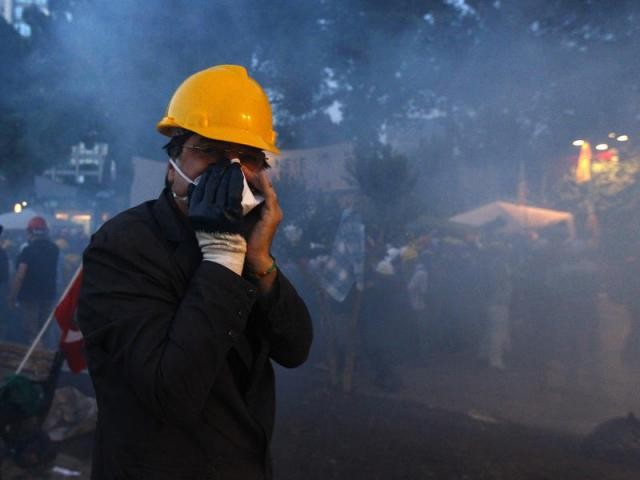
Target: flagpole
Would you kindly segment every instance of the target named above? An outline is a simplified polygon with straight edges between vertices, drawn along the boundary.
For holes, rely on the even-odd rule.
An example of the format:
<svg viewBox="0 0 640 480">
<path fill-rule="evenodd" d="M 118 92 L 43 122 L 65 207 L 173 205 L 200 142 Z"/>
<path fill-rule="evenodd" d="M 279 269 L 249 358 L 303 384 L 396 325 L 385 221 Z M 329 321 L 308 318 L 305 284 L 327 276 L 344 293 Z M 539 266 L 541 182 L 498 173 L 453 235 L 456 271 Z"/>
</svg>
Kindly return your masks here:
<svg viewBox="0 0 640 480">
<path fill-rule="evenodd" d="M 54 316 L 56 308 L 65 297 L 71 288 L 82 269 L 82 264 L 80 264 L 62 294 L 54 305 L 52 310 L 44 324 L 35 339 L 30 346 L 24 357 L 15 372 L 16 375 L 20 374 L 39 342 L 49 326 Z"/>
</svg>

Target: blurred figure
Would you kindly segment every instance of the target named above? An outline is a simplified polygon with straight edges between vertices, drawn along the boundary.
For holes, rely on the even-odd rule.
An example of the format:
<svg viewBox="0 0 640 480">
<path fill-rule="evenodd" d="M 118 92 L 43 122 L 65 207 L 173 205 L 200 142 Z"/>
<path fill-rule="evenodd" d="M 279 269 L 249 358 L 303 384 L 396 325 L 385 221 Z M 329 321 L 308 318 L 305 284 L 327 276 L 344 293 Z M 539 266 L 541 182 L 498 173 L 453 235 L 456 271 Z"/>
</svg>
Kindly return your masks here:
<svg viewBox="0 0 640 480">
<path fill-rule="evenodd" d="M 415 331 L 417 338 L 417 355 L 419 360 L 423 360 L 428 352 L 428 334 L 426 314 L 426 299 L 428 288 L 428 273 L 424 264 L 420 262 L 416 264 L 413 274 L 408 283 L 407 288 L 410 304 L 412 311 L 412 318 L 416 327 Z"/>
<path fill-rule="evenodd" d="M 9 296 L 9 307 L 13 309 L 19 304 L 22 324 L 28 336 L 27 340 L 31 342 L 35 338 L 51 311 L 56 291 L 57 268 L 59 253 L 58 247 L 48 237 L 49 229 L 44 218 L 37 216 L 30 220 L 27 227 L 28 243 L 21 251 L 16 262 L 16 271 L 12 283 Z"/>
<path fill-rule="evenodd" d="M 629 366 L 636 367 L 640 366 L 640 257 L 635 251 L 634 254 L 627 256 L 620 260 L 610 260 L 609 277 L 610 286 L 607 292 L 612 300 L 625 306 L 629 313 L 630 323 L 629 331 L 626 337 L 622 353 L 622 358 Z"/>
<path fill-rule="evenodd" d="M 598 325 L 598 313 L 597 302 L 600 283 L 597 265 L 593 258 L 594 254 L 593 250 L 578 248 L 568 243 L 562 251 L 562 256 L 554 262 L 554 267 L 548 271 L 549 288 L 554 292 L 556 297 L 552 304 L 550 331 L 552 340 L 553 351 L 547 366 L 547 376 L 552 386 L 564 385 L 570 382 L 580 387 L 591 387 L 593 376 L 593 360 L 596 356 L 598 345 L 597 333 Z"/>
<path fill-rule="evenodd" d="M 339 381 L 337 377 L 341 376 L 343 390 L 348 393 L 351 389 L 353 372 L 355 367 L 357 324 L 362 301 L 362 293 L 364 286 L 365 228 L 360 214 L 353 204 L 353 199 L 347 197 L 335 238 L 331 253 L 319 274 L 319 283 L 323 291 L 320 299 L 325 323 L 327 360 L 331 385 L 335 387 Z"/>
<path fill-rule="evenodd" d="M 511 302 L 512 288 L 511 274 L 507 258 L 506 246 L 495 245 L 488 250 L 485 268 L 485 276 L 487 284 L 487 326 L 480 348 L 479 356 L 487 362 L 492 368 L 505 369 L 504 355 L 510 348 L 509 306 Z"/>
<path fill-rule="evenodd" d="M 7 304 L 6 300 L 8 292 L 9 266 L 8 255 L 0 243 L 0 338 L 5 339 L 8 325 L 9 317 L 7 309 Z M 4 226 L 0 225 L 0 235 L 2 234 Z"/>
<path fill-rule="evenodd" d="M 368 276 L 362 302 L 363 336 L 365 351 L 374 376 L 373 380 L 376 386 L 387 392 L 398 391 L 402 386 L 402 379 L 398 369 L 399 357 L 403 356 L 407 344 L 403 341 L 408 330 L 407 321 L 409 317 L 408 304 L 408 295 L 404 280 L 398 272 L 399 266 L 399 249 L 389 248 L 383 260 L 377 261 L 379 257 L 374 252 L 371 256 L 374 261 L 369 265 L 372 269 Z"/>
</svg>

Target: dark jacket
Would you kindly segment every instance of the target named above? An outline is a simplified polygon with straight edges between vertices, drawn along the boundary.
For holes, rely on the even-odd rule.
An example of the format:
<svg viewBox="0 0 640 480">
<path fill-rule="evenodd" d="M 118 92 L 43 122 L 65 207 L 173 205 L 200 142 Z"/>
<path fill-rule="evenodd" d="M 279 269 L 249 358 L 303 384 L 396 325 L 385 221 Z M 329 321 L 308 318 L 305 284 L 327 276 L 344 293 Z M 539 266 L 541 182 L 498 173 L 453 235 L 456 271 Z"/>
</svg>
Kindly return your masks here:
<svg viewBox="0 0 640 480">
<path fill-rule="evenodd" d="M 148 202 L 120 214 L 105 224 L 94 236 L 84 255 L 84 275 L 78 314 L 79 325 L 85 337 L 90 372 L 95 388 L 99 411 L 93 462 L 93 479 L 172 479 L 271 479 L 269 444 L 273 429 L 275 406 L 273 360 L 286 367 L 296 367 L 306 360 L 312 339 L 311 321 L 305 305 L 287 279 L 279 271 L 275 291 L 271 299 L 259 299 L 253 284 L 216 263 L 203 261 L 194 234 L 166 191 L 155 201 Z"/>
<path fill-rule="evenodd" d="M 55 243 L 45 236 L 34 236 L 22 250 L 18 256 L 16 263 L 18 267 L 22 264 L 26 264 L 27 268 L 26 275 L 16 298 L 21 302 L 50 302 L 54 300 L 56 292 L 56 287 L 57 271 L 59 255 L 59 249 Z"/>
<path fill-rule="evenodd" d="M 8 256 L 5 250 L 0 246 L 0 287 L 8 283 L 9 275 L 9 265 Z"/>
</svg>

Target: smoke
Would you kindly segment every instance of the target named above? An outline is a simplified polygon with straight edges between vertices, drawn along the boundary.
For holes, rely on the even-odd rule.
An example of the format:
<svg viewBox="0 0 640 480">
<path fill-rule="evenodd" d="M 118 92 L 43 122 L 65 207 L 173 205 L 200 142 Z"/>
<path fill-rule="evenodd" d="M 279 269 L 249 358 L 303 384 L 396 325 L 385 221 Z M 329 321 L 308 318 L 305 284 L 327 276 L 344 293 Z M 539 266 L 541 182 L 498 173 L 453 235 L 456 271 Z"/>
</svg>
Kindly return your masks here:
<svg viewBox="0 0 640 480">
<path fill-rule="evenodd" d="M 637 55 L 640 7 L 634 1 L 616 2 L 616 8 L 596 2 L 526 1 L 513 2 L 448 0 L 425 2 L 395 2 L 391 9 L 386 1 L 363 0 L 191 1 L 139 1 L 79 2 L 69 16 L 61 16 L 53 24 L 47 55 L 54 64 L 43 67 L 42 56 L 33 56 L 25 71 L 38 76 L 49 67 L 54 74 L 45 94 L 60 113 L 56 124 L 45 127 L 79 134 L 92 127 L 108 142 L 124 167 L 134 154 L 161 160 L 163 139 L 154 131 L 175 88 L 191 73 L 218 63 L 244 64 L 271 95 L 282 148 L 306 148 L 379 137 L 415 163 L 419 208 L 426 215 L 450 215 L 492 200 L 516 198 L 518 182 L 525 178 L 531 202 L 542 202 L 544 189 L 551 180 L 545 176 L 554 163 L 574 153 L 570 142 L 576 138 L 603 138 L 611 131 L 632 134 L 640 128 Z M 466 302 L 454 280 L 444 279 L 442 294 L 454 304 Z M 526 283 L 528 270 L 523 267 L 519 281 Z M 476 270 L 473 279 L 482 282 L 482 270 Z M 578 260 L 566 269 L 583 267 Z M 36 135 L 42 126 L 30 125 Z"/>
<path fill-rule="evenodd" d="M 145 2 L 77 2 L 68 14 L 57 13 L 48 54 L 56 63 L 49 91 L 61 111 L 86 112 L 78 128 L 91 120 L 123 155 L 158 156 L 158 141 L 153 129 L 174 89 L 189 74 L 216 63 L 244 63 L 271 94 L 283 147 L 298 148 L 379 135 L 382 126 L 399 129 L 415 123 L 426 138 L 451 128 L 447 135 L 465 136 L 454 141 L 456 148 L 479 150 L 483 153 L 464 157 L 482 159 L 490 152 L 511 179 L 518 173 L 510 160 L 514 153 L 527 158 L 534 169 L 572 137 L 614 130 L 632 130 L 638 123 L 630 98 L 637 98 L 637 87 L 629 79 L 634 56 L 636 7 L 628 1 L 615 10 L 591 5 L 579 12 L 550 0 L 548 9 L 539 9 L 539 1 L 519 3 L 447 1 L 419 5 L 403 1 L 391 12 L 375 1 L 256 2 L 248 1 L 159 2 L 152 8 Z M 35 58 L 26 72 L 42 74 L 41 58 Z M 626 90 L 611 88 L 612 79 L 625 79 Z M 507 123 L 511 131 L 500 131 Z"/>
</svg>

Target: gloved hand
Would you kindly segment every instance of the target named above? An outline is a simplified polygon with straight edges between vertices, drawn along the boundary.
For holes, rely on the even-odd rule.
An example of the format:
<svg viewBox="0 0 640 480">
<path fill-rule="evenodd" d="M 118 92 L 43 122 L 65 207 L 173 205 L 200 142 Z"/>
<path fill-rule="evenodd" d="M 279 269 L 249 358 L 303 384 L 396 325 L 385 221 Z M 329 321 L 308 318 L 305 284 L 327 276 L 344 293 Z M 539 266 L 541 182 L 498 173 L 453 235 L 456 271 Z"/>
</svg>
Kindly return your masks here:
<svg viewBox="0 0 640 480">
<path fill-rule="evenodd" d="M 211 164 L 201 176 L 197 186 L 192 184 L 189 188 L 188 216 L 195 231 L 201 231 L 211 233 L 239 233 L 242 216 L 242 209 L 241 205 L 244 179 L 240 166 L 231 162 Z"/>
<path fill-rule="evenodd" d="M 241 204 L 244 179 L 239 164 L 212 164 L 202 176 L 197 186 L 189 186 L 189 199 L 188 214 L 202 252 L 203 260 L 218 263 L 241 275 L 246 252 L 246 241 L 240 233 L 242 222 L 242 209 Z"/>
</svg>

